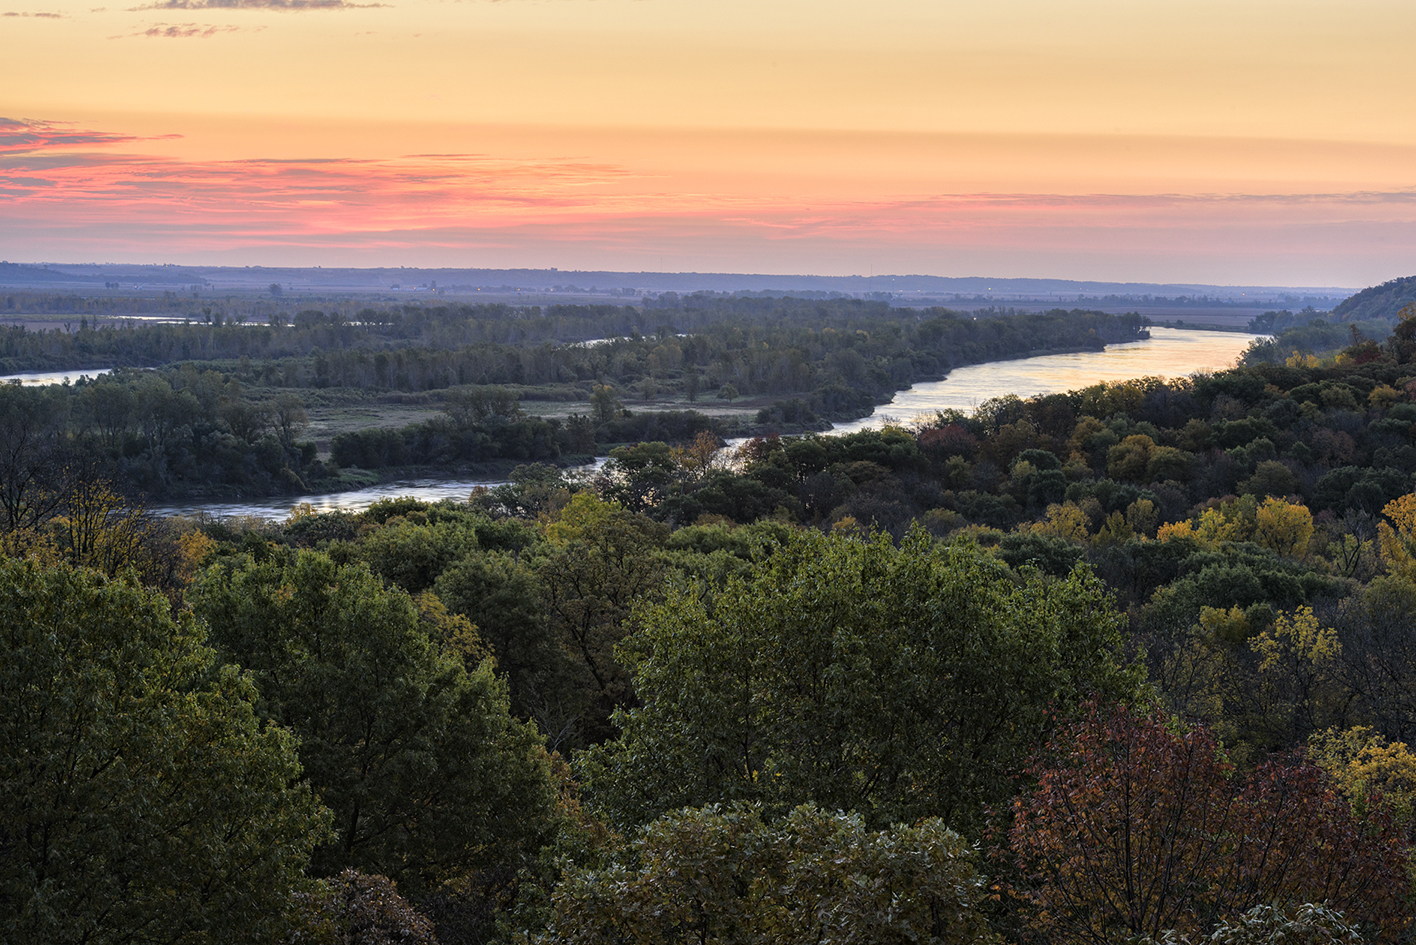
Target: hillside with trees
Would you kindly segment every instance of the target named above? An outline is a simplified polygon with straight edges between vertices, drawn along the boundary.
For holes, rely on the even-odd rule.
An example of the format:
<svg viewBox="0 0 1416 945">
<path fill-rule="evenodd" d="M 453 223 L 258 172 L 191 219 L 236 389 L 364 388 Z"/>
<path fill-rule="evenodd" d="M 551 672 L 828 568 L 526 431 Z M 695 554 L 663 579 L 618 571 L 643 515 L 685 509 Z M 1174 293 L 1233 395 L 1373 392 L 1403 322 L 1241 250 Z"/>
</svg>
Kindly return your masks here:
<svg viewBox="0 0 1416 945">
<path fill-rule="evenodd" d="M 105 466 L 11 448 L 4 471 L 0 703 L 0 920 L 6 942 L 804 942 L 1404 942 L 1410 937 L 1416 709 L 1416 308 L 1384 340 L 1176 380 L 1145 378 L 1025 399 L 1009 397 L 923 423 L 834 437 L 759 435 L 727 457 L 713 434 L 620 446 L 593 477 L 529 462 L 467 502 L 384 501 L 360 513 L 297 511 L 284 522 L 157 519 L 123 498 Z"/>
</svg>

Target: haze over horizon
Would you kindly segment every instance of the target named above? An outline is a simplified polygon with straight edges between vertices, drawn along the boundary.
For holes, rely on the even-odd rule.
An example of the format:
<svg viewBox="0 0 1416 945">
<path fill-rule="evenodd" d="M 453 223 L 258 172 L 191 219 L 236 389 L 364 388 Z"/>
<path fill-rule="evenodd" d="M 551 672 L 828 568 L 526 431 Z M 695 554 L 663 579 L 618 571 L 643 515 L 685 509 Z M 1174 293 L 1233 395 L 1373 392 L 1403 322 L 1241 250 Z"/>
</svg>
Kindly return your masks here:
<svg viewBox="0 0 1416 945">
<path fill-rule="evenodd" d="M 0 0 L 0 258 L 21 261 L 293 266 L 380 266 L 851 275 L 890 273 L 1222 285 L 1367 286 L 1416 272 L 1416 63 L 1403 46 L 1416 27 L 1416 7 L 1393 0 L 1222 3 L 1167 0 L 1142 6 L 1110 0 L 885 1 L 868 6 L 837 0 L 465 0 L 174 0 L 83 9 L 61 0 Z"/>
</svg>

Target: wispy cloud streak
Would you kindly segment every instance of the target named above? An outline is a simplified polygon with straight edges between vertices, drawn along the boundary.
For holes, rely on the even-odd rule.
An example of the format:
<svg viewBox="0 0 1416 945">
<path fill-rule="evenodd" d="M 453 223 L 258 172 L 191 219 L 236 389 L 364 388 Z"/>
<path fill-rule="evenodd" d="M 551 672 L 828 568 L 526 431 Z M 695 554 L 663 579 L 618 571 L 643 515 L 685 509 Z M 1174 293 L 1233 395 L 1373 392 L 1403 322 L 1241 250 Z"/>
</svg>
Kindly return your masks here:
<svg viewBox="0 0 1416 945">
<path fill-rule="evenodd" d="M 71 123 L 21 119 L 0 118 L 0 155 L 9 152 L 25 152 L 29 153 L 50 152 L 80 147 L 91 147 L 97 145 L 114 145 L 146 140 L 132 135 L 77 129 L 73 128 Z"/>
<path fill-rule="evenodd" d="M 155 3 L 131 8 L 129 12 L 171 10 L 195 11 L 200 10 L 272 10 L 290 12 L 377 8 L 391 6 L 383 3 L 354 3 L 347 0 L 161 0 Z"/>
<path fill-rule="evenodd" d="M 234 25 L 212 25 L 191 23 L 177 24 L 169 24 L 159 23 L 138 32 L 111 37 L 112 39 L 136 37 L 179 39 L 196 38 L 207 38 L 224 33 L 248 31 L 252 30 Z M 258 27 L 253 31 L 257 31 L 263 27 Z"/>
</svg>

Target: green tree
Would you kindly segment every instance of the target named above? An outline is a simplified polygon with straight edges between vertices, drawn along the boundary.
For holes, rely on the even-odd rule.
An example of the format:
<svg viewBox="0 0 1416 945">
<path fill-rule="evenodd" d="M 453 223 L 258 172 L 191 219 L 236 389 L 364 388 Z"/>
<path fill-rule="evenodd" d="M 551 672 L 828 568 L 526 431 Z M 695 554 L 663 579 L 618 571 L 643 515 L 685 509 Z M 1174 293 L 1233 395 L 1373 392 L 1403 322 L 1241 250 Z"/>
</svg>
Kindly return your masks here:
<svg viewBox="0 0 1416 945">
<path fill-rule="evenodd" d="M 570 945 L 648 945 L 665 942 L 782 945 L 816 942 L 868 945 L 927 943 L 935 945 L 984 945 L 995 941 L 979 909 L 985 894 L 970 845 L 936 819 L 876 832 L 869 831 L 859 815 L 830 813 L 811 806 L 797 807 L 779 825 L 766 823 L 758 806 L 735 805 L 685 810 L 666 815 L 643 828 L 622 862 L 604 869 L 572 869 L 554 894 L 552 927 L 534 941 Z"/>
<path fill-rule="evenodd" d="M 391 877 L 415 897 L 443 883 L 460 880 L 495 865 L 511 863 L 538 846 L 549 826 L 553 799 L 545 757 L 534 729 L 509 717 L 505 685 L 495 678 L 490 661 L 469 673 L 454 653 L 440 653 L 423 630 L 417 608 L 405 593 L 387 588 L 360 563 L 338 568 L 324 553 L 280 552 L 260 563 L 238 560 L 217 563 L 202 574 L 190 595 L 196 611 L 210 623 L 214 642 L 252 672 L 261 690 L 260 711 L 294 730 L 301 738 L 301 759 L 312 782 L 334 814 L 338 839 L 314 852 L 315 869 L 328 876 L 350 867 Z"/>
<path fill-rule="evenodd" d="M 761 563 L 752 581 L 734 580 L 710 602 L 685 589 L 671 591 L 663 605 L 643 607 L 637 618 L 644 628 L 620 646 L 642 705 L 617 715 L 621 737 L 590 752 L 582 763 L 590 799 L 619 823 L 642 823 L 672 808 L 744 798 L 788 807 L 808 801 L 861 813 L 874 825 L 938 816 L 963 829 L 979 828 L 984 805 L 1008 797 L 1011 777 L 1050 728 L 1053 709 L 1066 709 L 1095 692 L 1119 695 L 1133 692 L 1138 676 L 1118 664 L 1119 620 L 1096 581 L 1081 570 L 1060 581 L 1031 576 L 1015 583 L 1005 565 L 967 543 L 938 548 L 918 529 L 897 550 L 884 535 L 865 541 L 841 535 L 799 534 Z"/>
<path fill-rule="evenodd" d="M 434 590 L 449 608 L 474 620 L 480 637 L 491 647 L 498 673 L 508 681 L 512 711 L 520 717 L 535 719 L 542 727 L 553 747 L 570 736 L 579 713 L 578 701 L 573 690 L 570 656 L 560 646 L 548 621 L 540 582 L 535 572 L 523 561 L 501 551 L 471 554 L 447 568 L 438 578 Z"/>
<path fill-rule="evenodd" d="M 17 384 L 2 384 L 0 388 L 0 535 L 8 539 L 33 532 L 62 506 L 65 495 L 63 484 L 68 460 L 65 436 L 65 405 L 61 396 L 46 388 L 27 387 Z"/>
<path fill-rule="evenodd" d="M 230 667 L 218 667 L 200 624 L 188 613 L 172 618 L 170 602 L 153 591 L 85 569 L 0 560 L 0 938 L 9 943 L 199 943 L 273 941 L 280 937 L 286 906 L 314 844 L 328 837 L 328 817 L 302 779 L 290 733 L 257 720 L 253 683 Z"/>
<path fill-rule="evenodd" d="M 656 551 L 665 544 L 669 528 L 586 493 L 578 493 L 546 529 L 547 547 L 535 566 L 552 632 L 580 674 L 582 694 L 576 724 L 581 744 L 599 742 L 611 734 L 608 721 L 613 709 L 631 704 L 633 689 L 627 671 L 615 654 L 615 645 L 628 633 L 626 623 L 637 601 L 659 599 L 666 565 Z"/>
<path fill-rule="evenodd" d="M 296 450 L 296 439 L 309 425 L 308 416 L 301 398 L 297 394 L 284 393 L 277 396 L 271 415 L 271 422 L 274 427 L 281 445 L 287 454 L 294 454 Z"/>
<path fill-rule="evenodd" d="M 609 422 L 621 414 L 624 406 L 612 387 L 602 384 L 595 387 L 591 397 L 592 408 L 597 422 L 603 424 Z"/>
<path fill-rule="evenodd" d="M 476 551 L 479 546 L 475 527 L 470 521 L 439 521 L 430 523 L 396 517 L 382 526 L 365 534 L 357 544 L 355 552 L 376 573 L 414 595 L 433 586 L 441 573 L 453 563 Z"/>
</svg>

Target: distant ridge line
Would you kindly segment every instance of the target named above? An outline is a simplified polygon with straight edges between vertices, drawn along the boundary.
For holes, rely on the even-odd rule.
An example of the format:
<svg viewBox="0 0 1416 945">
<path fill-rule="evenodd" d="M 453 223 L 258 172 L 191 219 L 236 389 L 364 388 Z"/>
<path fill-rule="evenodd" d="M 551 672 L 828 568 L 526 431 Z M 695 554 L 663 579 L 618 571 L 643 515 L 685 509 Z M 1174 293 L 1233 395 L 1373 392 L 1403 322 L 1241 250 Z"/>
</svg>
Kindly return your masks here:
<svg viewBox="0 0 1416 945">
<path fill-rule="evenodd" d="M 1057 297 L 1057 301 L 1112 295 L 1124 296 L 1203 297 L 1227 300 L 1296 296 L 1341 299 L 1356 293 L 1359 288 L 1327 286 L 1225 286 L 1195 283 L 1118 282 L 1020 277 L 954 277 L 913 274 L 828 276 L 801 274 L 720 273 L 541 269 L 350 267 L 264 267 L 0 262 L 0 285 L 95 286 L 113 282 L 153 286 L 183 284 L 258 288 L 273 282 L 298 288 L 344 288 L 363 291 L 432 283 L 448 288 L 518 288 L 542 291 L 558 286 L 606 289 L 624 288 L 648 292 L 744 291 L 763 292 L 824 291 L 850 294 L 903 293 L 1035 298 Z"/>
</svg>

